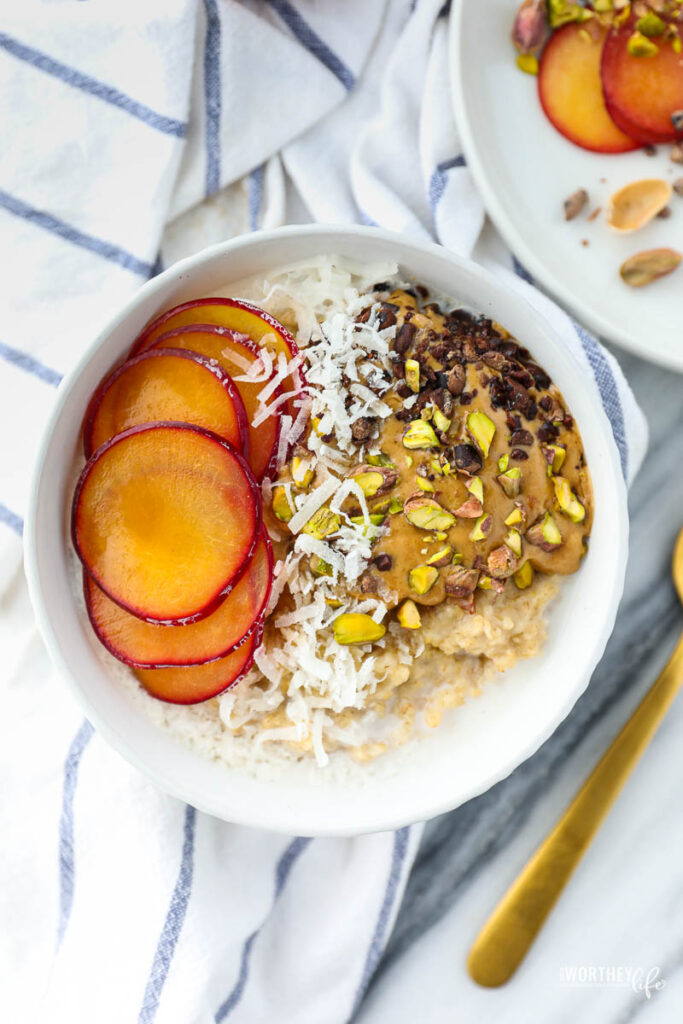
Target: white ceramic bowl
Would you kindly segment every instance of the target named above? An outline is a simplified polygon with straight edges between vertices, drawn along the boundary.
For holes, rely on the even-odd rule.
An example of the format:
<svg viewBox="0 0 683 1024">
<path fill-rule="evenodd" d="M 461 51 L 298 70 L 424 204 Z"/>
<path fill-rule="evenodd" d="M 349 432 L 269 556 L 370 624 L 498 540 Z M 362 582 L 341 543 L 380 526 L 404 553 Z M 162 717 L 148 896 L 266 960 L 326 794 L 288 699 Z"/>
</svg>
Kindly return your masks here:
<svg viewBox="0 0 683 1024">
<path fill-rule="evenodd" d="M 90 347 L 72 373 L 63 381 L 37 460 L 26 527 L 26 569 L 36 618 L 49 652 L 92 723 L 119 752 L 165 790 L 225 820 L 295 834 L 328 835 L 352 834 L 398 827 L 451 809 L 488 789 L 530 756 L 561 722 L 585 688 L 611 632 L 623 586 L 628 532 L 625 489 L 610 425 L 583 372 L 538 313 L 477 266 L 434 245 L 417 244 L 387 232 L 359 227 L 302 226 L 242 237 L 211 248 L 172 267 L 143 287 Z M 548 640 L 541 655 L 516 666 L 408 751 L 384 755 L 361 784 L 338 785 L 325 780 L 306 785 L 289 776 L 265 783 L 204 759 L 152 724 L 111 681 L 96 650 L 97 641 L 73 598 L 68 567 L 68 520 L 72 468 L 82 417 L 92 391 L 151 317 L 175 304 L 228 286 L 230 281 L 317 254 L 338 254 L 369 261 L 394 258 L 406 274 L 502 322 L 529 349 L 561 389 L 581 431 L 594 486 L 595 518 L 589 552 L 579 573 L 564 581 L 560 598 L 552 608 Z"/>
</svg>

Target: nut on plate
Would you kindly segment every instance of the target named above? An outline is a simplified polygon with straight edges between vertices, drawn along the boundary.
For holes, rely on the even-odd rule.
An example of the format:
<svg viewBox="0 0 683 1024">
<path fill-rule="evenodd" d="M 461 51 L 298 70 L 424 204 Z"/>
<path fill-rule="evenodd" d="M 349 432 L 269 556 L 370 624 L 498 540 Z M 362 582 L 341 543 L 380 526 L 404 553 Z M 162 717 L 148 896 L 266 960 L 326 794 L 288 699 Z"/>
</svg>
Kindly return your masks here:
<svg viewBox="0 0 683 1024">
<path fill-rule="evenodd" d="M 346 645 L 372 643 L 381 639 L 386 634 L 386 628 L 383 624 L 375 622 L 370 615 L 359 613 L 343 613 L 334 620 L 333 627 L 334 637 L 339 644 Z"/>
<path fill-rule="evenodd" d="M 546 0 L 523 0 L 515 16 L 511 33 L 512 43 L 521 55 L 533 54 L 541 49 L 548 35 L 548 11 Z"/>
<path fill-rule="evenodd" d="M 478 517 L 471 532 L 470 531 L 469 538 L 474 542 L 484 540 L 490 531 L 492 524 L 492 517 L 488 514 L 484 513 Z"/>
<path fill-rule="evenodd" d="M 447 545 L 440 549 L 427 559 L 427 565 L 439 568 L 452 564 L 454 552 L 450 545 Z"/>
<path fill-rule="evenodd" d="M 586 189 L 580 188 L 565 200 L 563 204 L 565 218 L 566 222 L 572 220 L 580 214 L 588 202 L 589 196 Z"/>
<path fill-rule="evenodd" d="M 509 548 L 506 543 L 490 551 L 487 561 L 487 565 L 488 573 L 495 579 L 504 579 L 512 575 L 517 570 L 518 564 L 518 560 L 513 551 Z"/>
<path fill-rule="evenodd" d="M 525 589 L 532 585 L 534 574 L 533 569 L 530 563 L 527 560 L 514 574 L 513 579 L 518 589 Z"/>
<path fill-rule="evenodd" d="M 521 470 L 517 467 L 513 467 L 496 477 L 497 481 L 508 498 L 514 498 L 518 496 L 521 490 L 522 478 Z"/>
<path fill-rule="evenodd" d="M 614 230 L 624 233 L 636 231 L 646 225 L 666 207 L 672 195 L 672 185 L 664 179 L 642 179 L 628 184 L 616 191 L 610 198 L 607 214 L 607 222 Z"/>
<path fill-rule="evenodd" d="M 409 497 L 404 503 L 403 510 L 406 519 L 413 525 L 424 530 L 440 531 L 449 529 L 455 521 L 455 516 L 442 507 L 435 499 L 420 494 Z"/>
<path fill-rule="evenodd" d="M 476 588 L 480 573 L 478 569 L 470 569 L 462 567 L 454 567 L 445 578 L 445 590 L 447 595 L 459 598 L 466 598 L 472 594 Z"/>
<path fill-rule="evenodd" d="M 628 258 L 620 267 L 620 275 L 623 281 L 631 287 L 642 287 L 674 271 L 679 265 L 683 257 L 676 251 L 670 248 L 660 248 L 639 252 Z"/>
<path fill-rule="evenodd" d="M 295 509 L 287 496 L 287 493 L 284 486 L 277 486 L 273 489 L 272 496 L 272 508 L 275 515 L 279 520 L 285 523 L 289 522 L 295 513 Z"/>
<path fill-rule="evenodd" d="M 352 479 L 360 488 L 366 497 L 372 497 L 390 490 L 396 483 L 399 477 L 394 467 L 387 466 L 377 466 L 370 464 L 364 464 L 352 469 L 348 474 L 348 478 Z"/>
<path fill-rule="evenodd" d="M 420 390 L 420 365 L 418 361 L 414 359 L 406 359 L 404 366 L 405 381 L 411 391 L 417 394 Z"/>
</svg>

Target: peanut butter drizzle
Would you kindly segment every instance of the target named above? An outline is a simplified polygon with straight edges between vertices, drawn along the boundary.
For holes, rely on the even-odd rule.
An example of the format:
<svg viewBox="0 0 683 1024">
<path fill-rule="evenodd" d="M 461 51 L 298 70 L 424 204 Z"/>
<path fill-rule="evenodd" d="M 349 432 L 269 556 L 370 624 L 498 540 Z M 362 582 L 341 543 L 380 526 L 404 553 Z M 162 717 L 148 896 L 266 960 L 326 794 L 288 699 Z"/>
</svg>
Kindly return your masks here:
<svg viewBox="0 0 683 1024">
<path fill-rule="evenodd" d="M 560 472 L 585 509 L 585 519 L 577 524 L 559 509 L 547 460 L 536 432 L 543 422 L 542 414 L 528 421 L 522 416 L 521 427 L 534 437 L 531 445 L 512 444 L 506 410 L 492 404 L 487 380 L 499 374 L 477 359 L 466 363 L 463 392 L 469 395 L 465 405 L 455 396 L 446 442 L 429 449 L 406 449 L 402 440 L 409 423 L 393 416 L 384 421 L 378 438 L 368 446 L 388 456 L 398 473 L 398 480 L 391 490 L 368 500 L 369 511 L 386 504 L 388 498 L 397 498 L 402 503 L 415 494 L 436 500 L 451 515 L 471 497 L 466 485 L 474 478 L 454 469 L 446 476 L 433 471 L 429 463 L 459 444 L 476 444 L 467 431 L 467 415 L 480 409 L 496 426 L 488 454 L 476 474 L 483 484 L 483 513 L 491 517 L 491 527 L 484 540 L 470 540 L 476 518 L 457 517 L 443 539 L 410 523 L 403 512 L 385 515 L 384 532 L 373 548 L 374 560 L 383 553 L 391 557 L 391 568 L 380 572 L 372 563 L 368 570 L 373 586 L 353 592 L 358 598 L 374 592 L 392 608 L 407 598 L 426 606 L 435 606 L 446 600 L 445 579 L 453 564 L 440 568 L 437 582 L 422 596 L 410 586 L 409 571 L 428 564 L 429 558 L 449 545 L 459 558 L 456 564 L 485 571 L 489 553 L 503 544 L 511 528 L 519 531 L 523 541 L 518 567 L 528 561 L 536 572 L 566 575 L 576 572 L 585 553 L 593 516 L 592 486 L 578 429 L 572 421 L 571 426 L 557 424 L 558 434 L 550 443 L 567 449 Z M 416 295 L 397 289 L 383 303 L 395 309 L 397 332 L 406 321 L 417 329 L 411 349 L 401 353 L 401 358 L 412 358 L 415 346 L 428 335 L 438 342 L 446 326 L 446 316 L 430 305 L 421 307 Z M 547 552 L 527 541 L 523 534 L 549 511 L 562 536 L 562 545 Z M 522 488 L 515 498 L 508 497 L 496 478 L 500 473 L 497 460 L 507 454 L 508 469 L 520 468 Z M 552 384 L 546 388 L 529 387 L 527 392 L 535 401 L 546 395 L 564 411 L 566 407 L 559 390 Z M 430 351 L 420 353 L 420 359 L 436 373 L 445 368 Z M 524 522 L 507 526 L 504 521 L 521 503 L 525 515 Z M 397 413 L 403 406 L 403 400 L 393 389 L 383 397 Z M 434 487 L 434 492 L 423 492 L 418 484 L 419 475 Z M 503 339 L 511 337 L 498 323 L 493 326 Z M 350 499 L 345 508 L 355 514 L 360 511 Z M 514 450 L 525 452 L 527 458 L 513 459 Z M 287 530 L 278 522 L 278 531 Z"/>
</svg>

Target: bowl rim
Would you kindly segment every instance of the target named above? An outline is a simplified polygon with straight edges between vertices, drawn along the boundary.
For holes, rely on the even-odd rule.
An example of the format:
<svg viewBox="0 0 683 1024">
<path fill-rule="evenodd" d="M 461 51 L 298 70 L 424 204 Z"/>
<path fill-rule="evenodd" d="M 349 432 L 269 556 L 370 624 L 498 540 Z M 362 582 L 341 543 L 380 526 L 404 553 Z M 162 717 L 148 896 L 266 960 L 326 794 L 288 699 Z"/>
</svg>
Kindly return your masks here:
<svg viewBox="0 0 683 1024">
<path fill-rule="evenodd" d="M 361 815 L 362 820 L 320 823 L 312 816 L 292 815 L 285 799 L 280 810 L 250 806 L 247 813 L 235 812 L 228 818 L 224 807 L 194 791 L 191 784 L 173 783 L 149 763 L 89 700 L 65 660 L 43 592 L 36 547 L 37 501 L 53 429 L 61 417 L 76 382 L 107 337 L 123 323 L 143 300 L 192 269 L 239 249 L 307 236 L 328 238 L 327 250 L 334 252 L 334 238 L 369 237 L 445 261 L 474 278 L 482 288 L 505 293 L 509 299 L 526 308 L 527 314 L 560 348 L 556 355 L 575 374 L 584 372 L 576 357 L 560 342 L 555 328 L 524 296 L 483 267 L 433 242 L 423 241 L 383 229 L 361 225 L 304 224 L 287 226 L 238 236 L 206 248 L 169 266 L 161 274 L 142 285 L 101 329 L 60 384 L 53 409 L 44 429 L 32 475 L 24 534 L 24 563 L 30 598 L 40 634 L 54 664 L 88 719 L 106 741 L 122 756 L 163 791 L 225 821 L 282 833 L 317 836 L 348 836 L 394 829 L 450 811 L 484 792 L 503 779 L 536 752 L 564 720 L 587 687 L 612 632 L 624 585 L 628 548 L 627 493 L 612 427 L 598 397 L 592 404 L 606 441 L 607 464 L 602 467 L 601 476 L 607 475 L 615 494 L 616 519 L 612 525 L 618 554 L 609 589 L 605 595 L 602 628 L 592 636 L 591 648 L 582 655 L 583 670 L 577 674 L 577 683 L 552 716 L 540 722 L 524 745 L 466 788 L 464 795 L 425 794 L 418 814 L 411 808 L 407 814 L 400 809 L 378 806 L 371 822 Z"/>
</svg>

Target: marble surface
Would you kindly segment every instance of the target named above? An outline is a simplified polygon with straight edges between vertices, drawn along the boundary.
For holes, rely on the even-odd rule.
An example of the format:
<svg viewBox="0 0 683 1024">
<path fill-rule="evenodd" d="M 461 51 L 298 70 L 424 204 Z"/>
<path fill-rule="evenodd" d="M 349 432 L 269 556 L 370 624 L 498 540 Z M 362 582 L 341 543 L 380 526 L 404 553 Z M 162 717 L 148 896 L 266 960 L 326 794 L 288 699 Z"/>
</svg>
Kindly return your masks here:
<svg viewBox="0 0 683 1024">
<path fill-rule="evenodd" d="M 437 1022 L 514 1024 L 518 1022 L 620 1024 L 645 1018 L 651 1024 L 683 1020 L 683 767 L 683 698 L 678 698 L 583 860 L 520 970 L 509 984 L 498 990 L 481 989 L 469 979 L 465 966 L 468 949 L 484 921 L 661 670 L 683 626 L 683 615 L 672 585 L 669 565 L 674 540 L 683 522 L 683 377 L 615 351 L 649 421 L 650 451 L 630 493 L 631 537 L 626 587 L 613 636 L 590 685 L 566 721 L 536 755 L 490 791 L 453 812 L 428 823 L 392 936 L 357 1019 L 362 1024 Z M 576 978 L 591 979 L 586 971 L 571 975 L 572 968 L 594 968 L 595 984 L 577 984 Z M 600 968 L 622 969 L 611 973 L 598 974 Z"/>
</svg>

